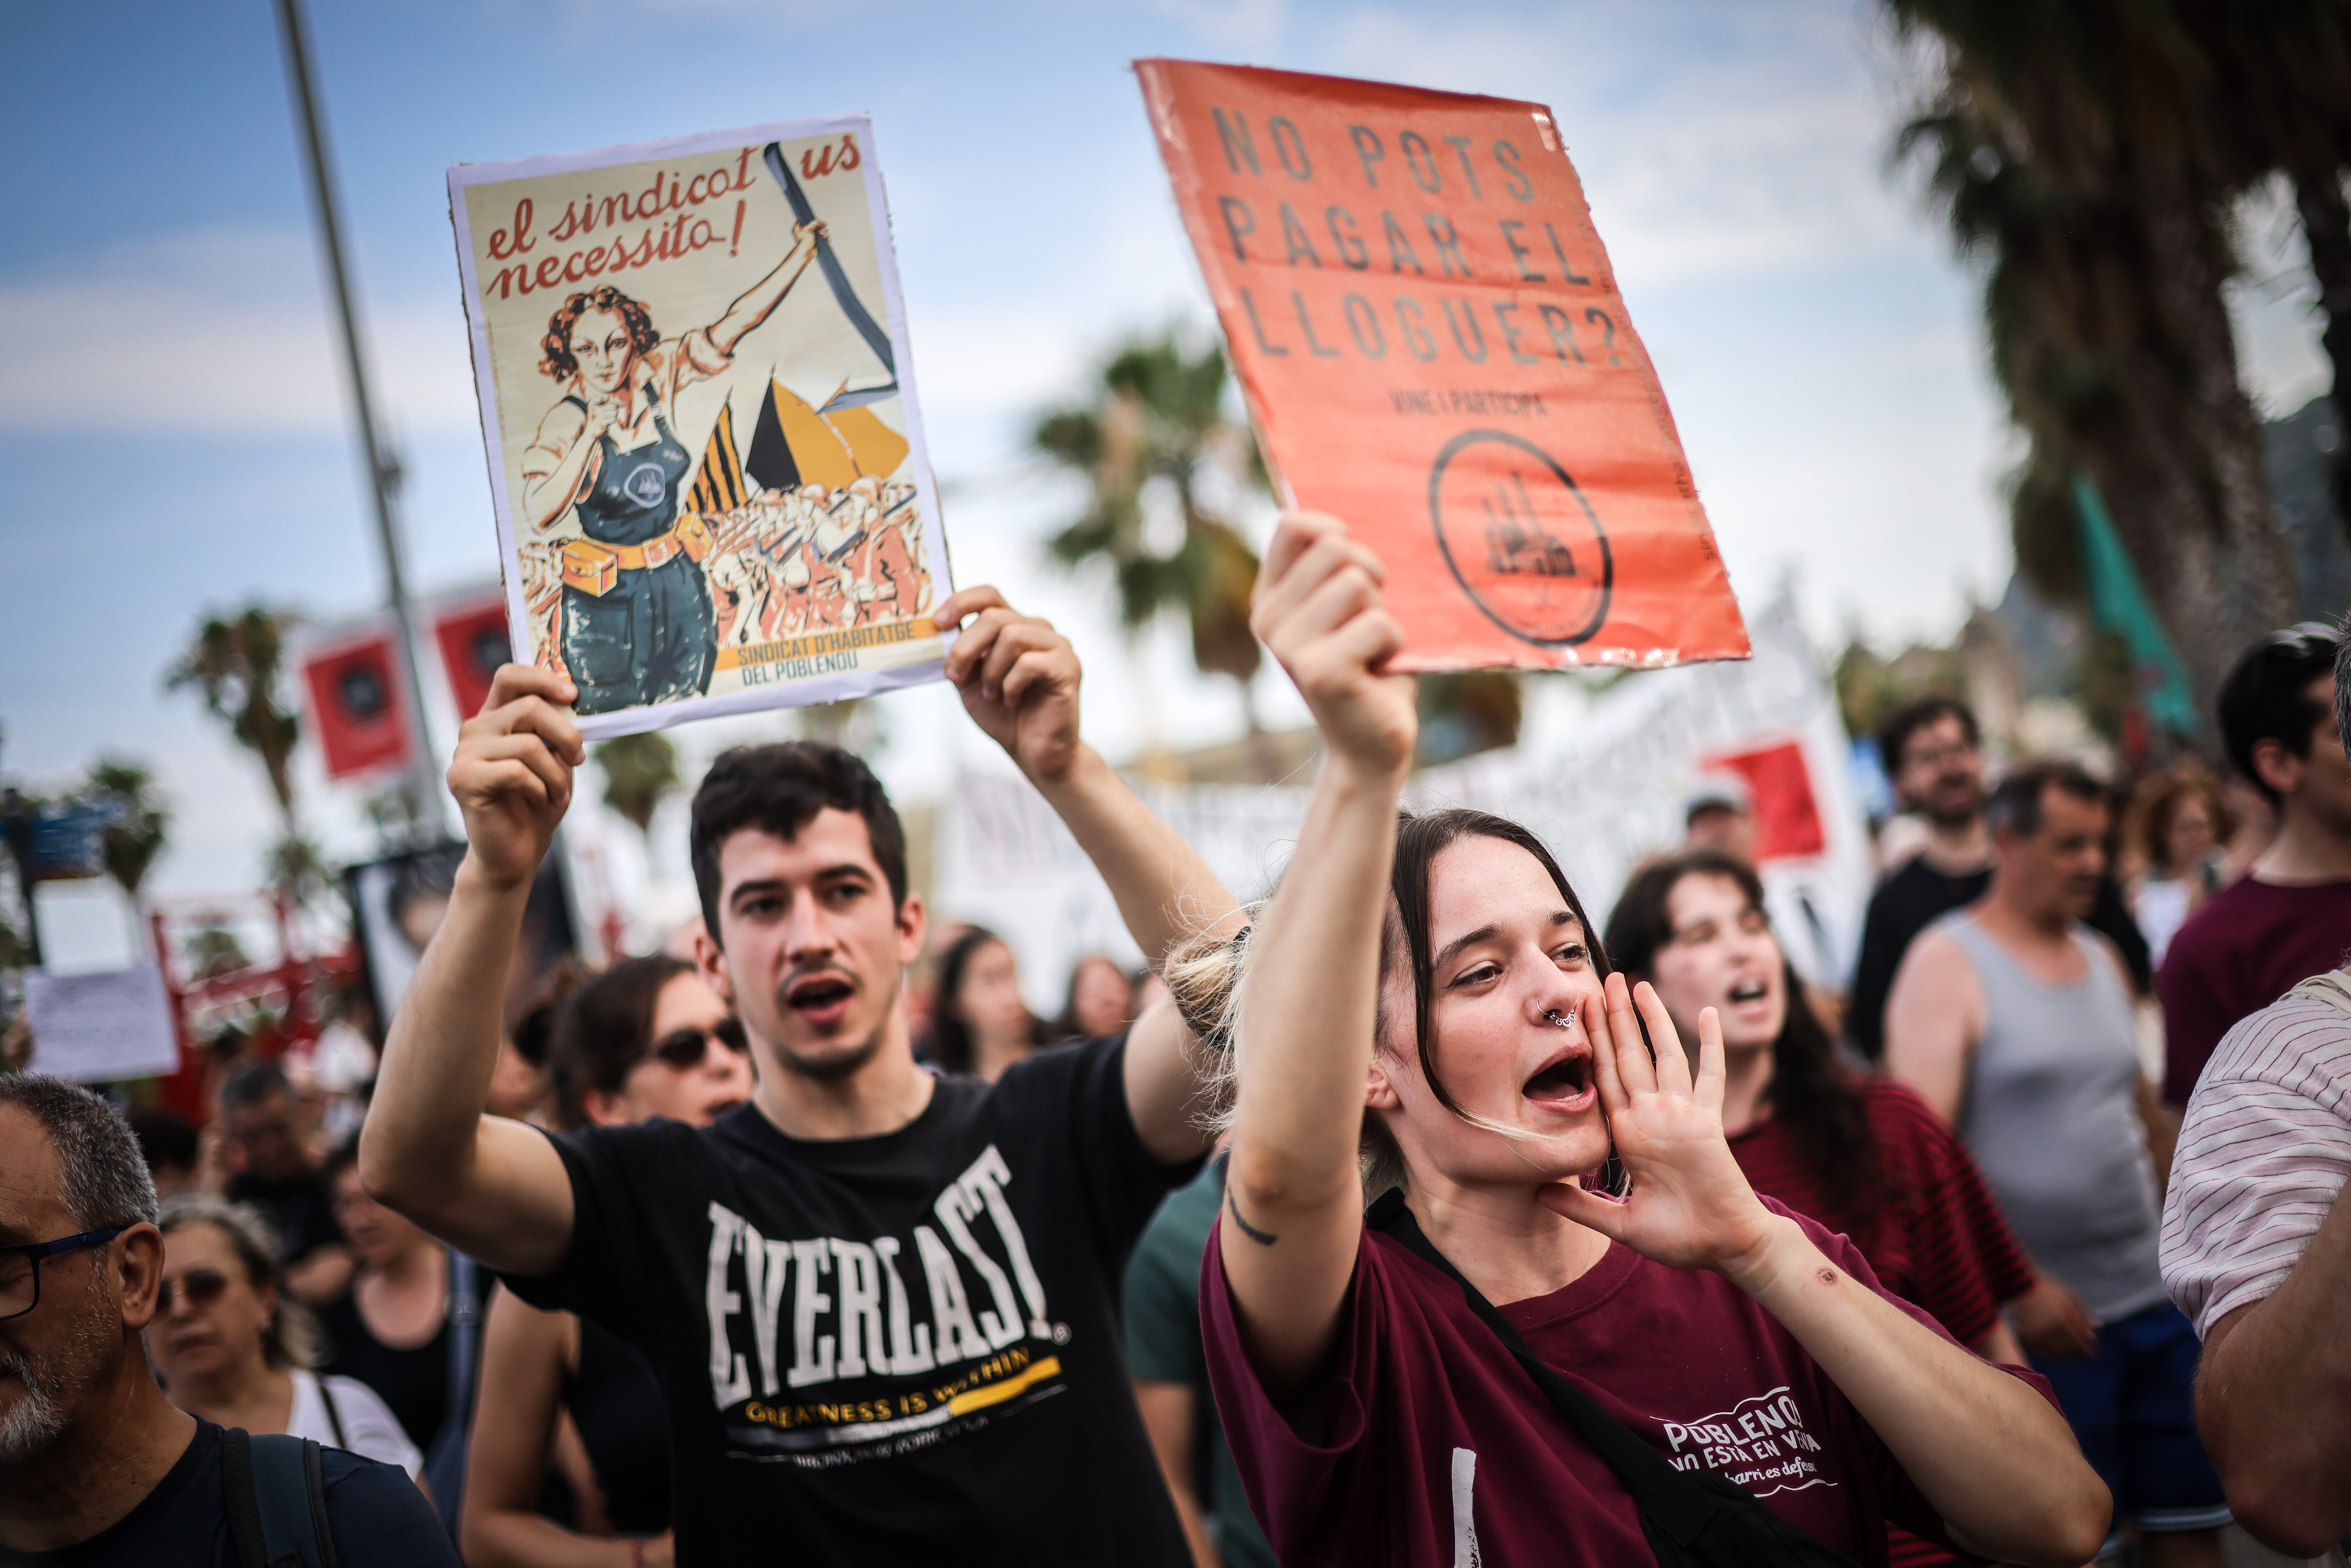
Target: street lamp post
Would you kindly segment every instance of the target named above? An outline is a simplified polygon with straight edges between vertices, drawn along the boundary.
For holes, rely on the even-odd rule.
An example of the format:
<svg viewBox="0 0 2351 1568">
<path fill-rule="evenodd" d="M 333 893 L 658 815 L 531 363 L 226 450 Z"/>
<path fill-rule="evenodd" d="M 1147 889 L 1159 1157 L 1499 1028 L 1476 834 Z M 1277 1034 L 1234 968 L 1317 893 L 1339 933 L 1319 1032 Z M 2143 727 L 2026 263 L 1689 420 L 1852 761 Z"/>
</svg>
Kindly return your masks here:
<svg viewBox="0 0 2351 1568">
<path fill-rule="evenodd" d="M 301 0 L 277 0 L 277 7 L 289 83 L 301 131 L 323 260 L 337 308 L 361 456 L 372 501 L 402 673 L 409 687 L 408 714 L 413 760 L 403 786 L 411 800 L 411 822 L 429 839 L 439 837 L 428 825 L 439 820 L 434 760 L 414 643 L 410 602 L 402 566 L 396 500 L 402 472 L 376 418 L 342 238 L 341 223 L 315 86 Z"/>
</svg>

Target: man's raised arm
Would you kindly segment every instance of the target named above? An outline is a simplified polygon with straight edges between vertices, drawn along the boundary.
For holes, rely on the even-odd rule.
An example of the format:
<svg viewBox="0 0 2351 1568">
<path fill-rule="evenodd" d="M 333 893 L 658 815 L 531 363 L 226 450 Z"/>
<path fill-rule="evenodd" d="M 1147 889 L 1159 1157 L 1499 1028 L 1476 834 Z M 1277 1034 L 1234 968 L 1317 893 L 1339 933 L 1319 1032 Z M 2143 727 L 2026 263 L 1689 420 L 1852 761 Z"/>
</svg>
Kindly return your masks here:
<svg viewBox="0 0 2351 1568">
<path fill-rule="evenodd" d="M 1074 649 L 1048 622 L 1015 613 L 992 587 L 962 591 L 939 605 L 933 617 L 945 629 L 972 616 L 948 656 L 946 671 L 976 723 L 1004 747 L 1060 816 L 1108 883 L 1129 931 L 1155 971 L 1178 945 L 1206 929 L 1228 936 L 1242 924 L 1238 903 L 1191 846 L 1152 811 L 1079 735 L 1079 695 L 1081 671 Z M 1125 1071 L 1129 1103 L 1139 1134 L 1155 1155 L 1171 1162 L 1200 1154 L 1207 1141 L 1194 1121 L 1200 1089 L 1193 1039 L 1172 1007 L 1163 1007 L 1136 1023 L 1129 1038 Z"/>
<path fill-rule="evenodd" d="M 436 1237 L 501 1271 L 534 1275 L 556 1267 L 569 1246 L 574 1217 L 569 1180 L 549 1140 L 526 1124 L 483 1114 L 499 1044 L 502 998 L 533 878 L 570 798 L 573 770 L 585 755 L 567 706 L 577 695 L 569 680 L 548 670 L 510 664 L 499 671 L 482 712 L 465 725 L 447 780 L 463 810 L 468 843 L 447 912 L 392 1019 L 386 1051 L 360 1140 L 359 1168 L 366 1190 Z"/>
</svg>

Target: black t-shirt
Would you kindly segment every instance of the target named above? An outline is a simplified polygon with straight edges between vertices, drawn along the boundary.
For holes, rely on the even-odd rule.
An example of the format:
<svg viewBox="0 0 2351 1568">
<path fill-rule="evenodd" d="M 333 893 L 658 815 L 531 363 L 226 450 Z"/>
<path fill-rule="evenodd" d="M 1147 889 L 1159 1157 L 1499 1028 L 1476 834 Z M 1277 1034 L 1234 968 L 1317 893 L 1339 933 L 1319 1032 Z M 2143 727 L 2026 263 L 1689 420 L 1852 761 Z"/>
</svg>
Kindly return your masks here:
<svg viewBox="0 0 2351 1568">
<path fill-rule="evenodd" d="M 672 1528 L 671 1485 L 665 1402 L 649 1364 L 636 1350 L 591 1321 L 580 1321 L 579 1368 L 565 1378 L 563 1396 L 602 1492 L 606 1517 L 616 1534 L 654 1536 Z"/>
<path fill-rule="evenodd" d="M 378 1340 L 360 1314 L 354 1289 L 319 1311 L 319 1317 L 329 1342 L 330 1357 L 319 1370 L 358 1379 L 382 1398 L 417 1448 L 429 1453 L 447 1414 L 450 1387 L 449 1329 L 446 1312 L 433 1337 L 420 1345 L 404 1349 L 390 1346 Z"/>
<path fill-rule="evenodd" d="M 237 1559 L 227 1525 L 221 1462 L 222 1427 L 198 1417 L 195 1436 L 173 1468 L 130 1513 L 96 1537 L 53 1552 L 20 1553 L 0 1546 L 0 1568 L 148 1568 L 166 1563 L 192 1568 L 236 1568 Z M 330 1448 L 323 1449 L 321 1466 L 329 1533 L 341 1568 L 459 1568 L 460 1561 L 448 1534 L 430 1505 L 402 1469 Z"/>
<path fill-rule="evenodd" d="M 281 1262 L 292 1263 L 322 1246 L 342 1243 L 345 1239 L 333 1215 L 329 1186 L 315 1173 L 280 1179 L 265 1179 L 248 1172 L 233 1176 L 226 1194 L 231 1201 L 255 1205 L 271 1218 L 278 1233 Z"/>
<path fill-rule="evenodd" d="M 507 1281 L 525 1301 L 599 1321 L 651 1359 L 668 1404 L 676 1543 L 681 1563 L 734 1562 L 1189 1564 L 1187 1551 L 1134 1403 L 1121 1350 L 1118 1291 L 1127 1254 L 1164 1192 L 1198 1166 L 1159 1166 L 1141 1144 L 1125 1103 L 1123 1036 L 1036 1053 L 994 1084 L 945 1077 L 914 1122 L 885 1136 L 836 1141 L 793 1140 L 747 1104 L 700 1130 L 668 1121 L 554 1136 L 571 1179 L 576 1214 L 569 1253 L 552 1275 Z"/>
<path fill-rule="evenodd" d="M 1943 915 L 1979 899 L 1990 885 L 1990 867 L 1956 876 L 1937 870 L 1916 856 L 1881 881 L 1867 908 L 1846 1019 L 1846 1032 L 1868 1061 L 1877 1062 L 1884 1054 L 1884 1014 L 1893 981 L 1909 946 L 1925 927 Z"/>
</svg>

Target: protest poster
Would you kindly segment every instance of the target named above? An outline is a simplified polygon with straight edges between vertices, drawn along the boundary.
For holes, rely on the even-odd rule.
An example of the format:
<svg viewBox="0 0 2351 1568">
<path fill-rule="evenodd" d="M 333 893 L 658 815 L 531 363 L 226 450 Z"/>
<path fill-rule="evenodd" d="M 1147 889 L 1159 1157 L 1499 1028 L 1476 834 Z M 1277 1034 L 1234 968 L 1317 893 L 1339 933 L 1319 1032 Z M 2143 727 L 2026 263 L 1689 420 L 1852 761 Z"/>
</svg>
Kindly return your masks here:
<svg viewBox="0 0 2351 1568">
<path fill-rule="evenodd" d="M 1267 69 L 1152 58 L 1136 62 L 1154 129 L 1267 456 L 1289 504 L 1340 515 L 1388 566 L 1387 600 L 1407 637 L 1400 669 L 1663 664 L 1748 655 L 1749 641 L 1657 378 L 1630 319 L 1552 115 L 1543 105 Z"/>
<path fill-rule="evenodd" d="M 452 167 L 448 178 L 499 538 L 510 641 L 517 658 L 569 673 L 578 686 L 581 732 L 601 738 L 721 713 L 830 701 L 936 677 L 945 646 L 927 612 L 951 591 L 946 549 L 921 428 L 883 192 L 869 119 L 858 115 L 788 122 L 580 153 Z"/>
<path fill-rule="evenodd" d="M 35 1044 L 29 1070 L 79 1082 L 116 1082 L 172 1072 L 178 1065 L 178 1046 L 162 970 L 151 964 L 122 970 L 61 976 L 33 969 L 26 974 L 26 1009 Z"/>
</svg>

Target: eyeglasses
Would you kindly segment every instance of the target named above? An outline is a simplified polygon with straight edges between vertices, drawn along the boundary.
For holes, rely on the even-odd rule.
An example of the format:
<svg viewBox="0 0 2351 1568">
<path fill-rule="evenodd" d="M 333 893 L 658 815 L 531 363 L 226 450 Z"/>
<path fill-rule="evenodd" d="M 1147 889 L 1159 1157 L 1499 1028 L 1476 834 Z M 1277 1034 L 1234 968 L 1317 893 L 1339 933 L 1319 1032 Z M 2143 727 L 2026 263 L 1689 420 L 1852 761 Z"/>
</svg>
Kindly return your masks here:
<svg viewBox="0 0 2351 1568">
<path fill-rule="evenodd" d="M 0 1245 L 0 1321 L 28 1313 L 39 1301 L 41 1260 L 108 1242 L 128 1228 L 114 1227 L 45 1242 Z"/>
<path fill-rule="evenodd" d="M 184 1272 L 176 1282 L 168 1277 L 162 1280 L 158 1287 L 157 1310 L 159 1314 L 167 1314 L 172 1310 L 175 1293 L 183 1293 L 191 1308 L 205 1308 L 219 1299 L 230 1282 L 228 1276 L 217 1270 L 204 1268 L 192 1268 Z"/>
<path fill-rule="evenodd" d="M 678 1071 L 689 1071 L 702 1064 L 713 1040 L 739 1054 L 747 1051 L 747 1042 L 739 1020 L 730 1018 L 709 1029 L 684 1028 L 671 1032 L 654 1044 L 649 1053 Z"/>
</svg>

